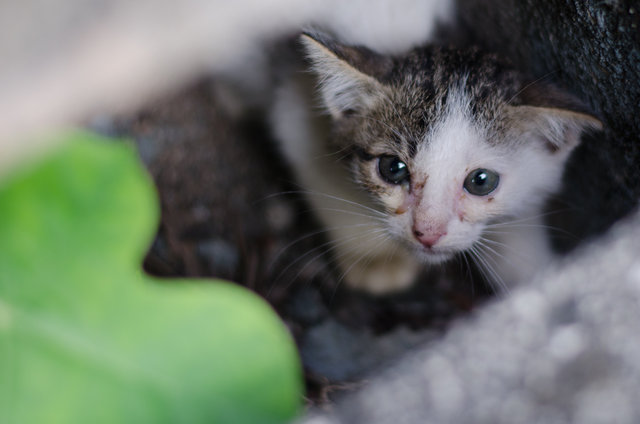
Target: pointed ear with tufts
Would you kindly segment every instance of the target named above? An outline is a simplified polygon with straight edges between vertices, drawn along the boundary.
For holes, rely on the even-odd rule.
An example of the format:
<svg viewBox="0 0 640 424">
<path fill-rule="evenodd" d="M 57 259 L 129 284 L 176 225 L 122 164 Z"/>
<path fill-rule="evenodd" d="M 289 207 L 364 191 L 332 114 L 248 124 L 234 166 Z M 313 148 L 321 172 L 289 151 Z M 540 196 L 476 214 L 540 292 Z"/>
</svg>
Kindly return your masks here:
<svg viewBox="0 0 640 424">
<path fill-rule="evenodd" d="M 337 119 L 351 114 L 360 112 L 371 106 L 384 95 L 384 86 L 379 79 L 384 77 L 390 70 L 392 66 L 392 60 L 388 57 L 382 56 L 366 48 L 342 45 L 318 33 L 304 33 L 301 38 L 314 72 L 318 76 L 320 83 L 320 91 L 324 105 L 333 117 Z"/>
<path fill-rule="evenodd" d="M 549 84 L 538 84 L 540 85 L 527 87 L 520 92 L 519 97 L 520 106 L 510 106 L 512 118 L 522 124 L 518 125 L 527 133 L 535 135 L 544 142 L 546 147 L 552 152 L 563 152 L 568 153 L 580 143 L 582 133 L 585 131 L 602 129 L 602 122 L 592 114 L 586 106 L 574 97 Z"/>
</svg>

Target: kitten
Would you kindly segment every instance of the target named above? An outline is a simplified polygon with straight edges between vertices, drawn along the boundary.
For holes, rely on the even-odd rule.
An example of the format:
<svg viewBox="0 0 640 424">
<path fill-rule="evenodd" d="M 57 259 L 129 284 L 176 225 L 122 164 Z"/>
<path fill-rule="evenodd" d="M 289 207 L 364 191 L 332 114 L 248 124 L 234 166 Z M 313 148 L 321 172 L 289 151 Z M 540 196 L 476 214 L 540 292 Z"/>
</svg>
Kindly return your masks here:
<svg viewBox="0 0 640 424">
<path fill-rule="evenodd" d="M 319 87 L 322 104 L 328 114 L 319 114 L 302 73 L 281 87 L 272 111 L 275 134 L 310 202 L 327 229 L 342 280 L 352 288 L 382 294 L 407 288 L 413 283 L 422 266 L 437 265 L 461 255 L 475 262 L 495 289 L 503 289 L 528 279 L 552 258 L 540 216 L 547 197 L 559 188 L 565 162 L 578 143 L 583 130 L 600 128 L 601 124 L 576 100 L 547 83 L 531 81 L 495 57 L 473 49 L 465 50 L 432 46 L 417 48 L 401 56 L 383 56 L 366 48 L 342 45 L 320 34 L 306 34 L 301 37 Z"/>
</svg>

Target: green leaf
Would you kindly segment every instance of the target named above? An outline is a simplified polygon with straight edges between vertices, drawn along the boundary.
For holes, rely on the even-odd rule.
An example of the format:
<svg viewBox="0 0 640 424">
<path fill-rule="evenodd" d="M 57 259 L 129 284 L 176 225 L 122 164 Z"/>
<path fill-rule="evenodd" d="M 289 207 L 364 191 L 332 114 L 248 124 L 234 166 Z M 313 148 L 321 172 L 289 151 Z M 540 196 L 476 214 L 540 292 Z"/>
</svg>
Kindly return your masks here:
<svg viewBox="0 0 640 424">
<path fill-rule="evenodd" d="M 301 395 L 300 367 L 294 345 L 281 321 L 264 301 L 241 287 L 223 282 L 155 281 L 141 272 L 140 263 L 158 224 L 158 203 L 151 183 L 130 146 L 103 140 L 87 134 L 74 134 L 62 148 L 42 162 L 0 182 L 0 423 L 17 423 L 277 423 L 292 419 L 298 411 Z"/>
</svg>

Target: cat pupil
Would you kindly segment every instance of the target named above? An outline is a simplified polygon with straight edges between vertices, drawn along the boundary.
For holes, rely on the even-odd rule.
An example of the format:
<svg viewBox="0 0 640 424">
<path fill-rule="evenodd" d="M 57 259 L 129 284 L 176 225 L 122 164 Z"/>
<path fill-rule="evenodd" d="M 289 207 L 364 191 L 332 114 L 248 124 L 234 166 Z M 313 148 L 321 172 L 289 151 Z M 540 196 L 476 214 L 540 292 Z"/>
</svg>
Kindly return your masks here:
<svg viewBox="0 0 640 424">
<path fill-rule="evenodd" d="M 473 179 L 474 184 L 481 186 L 485 184 L 488 178 L 485 172 L 479 172 Z"/>
</svg>

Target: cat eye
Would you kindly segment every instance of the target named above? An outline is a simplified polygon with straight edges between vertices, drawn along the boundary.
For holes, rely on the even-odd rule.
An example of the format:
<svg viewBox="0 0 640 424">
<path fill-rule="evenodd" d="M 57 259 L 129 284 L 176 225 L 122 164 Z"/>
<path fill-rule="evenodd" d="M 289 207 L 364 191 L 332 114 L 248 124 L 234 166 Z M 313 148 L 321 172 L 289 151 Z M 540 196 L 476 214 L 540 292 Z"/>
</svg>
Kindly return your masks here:
<svg viewBox="0 0 640 424">
<path fill-rule="evenodd" d="M 396 156 L 392 156 L 384 155 L 379 158 L 378 166 L 379 172 L 383 179 L 389 183 L 397 185 L 402 183 L 409 178 L 409 171 L 407 165 Z"/>
<path fill-rule="evenodd" d="M 478 196 L 485 196 L 492 192 L 497 188 L 499 181 L 499 176 L 496 172 L 489 170 L 480 168 L 472 171 L 468 174 L 464 182 L 464 189 L 470 194 Z"/>
</svg>

